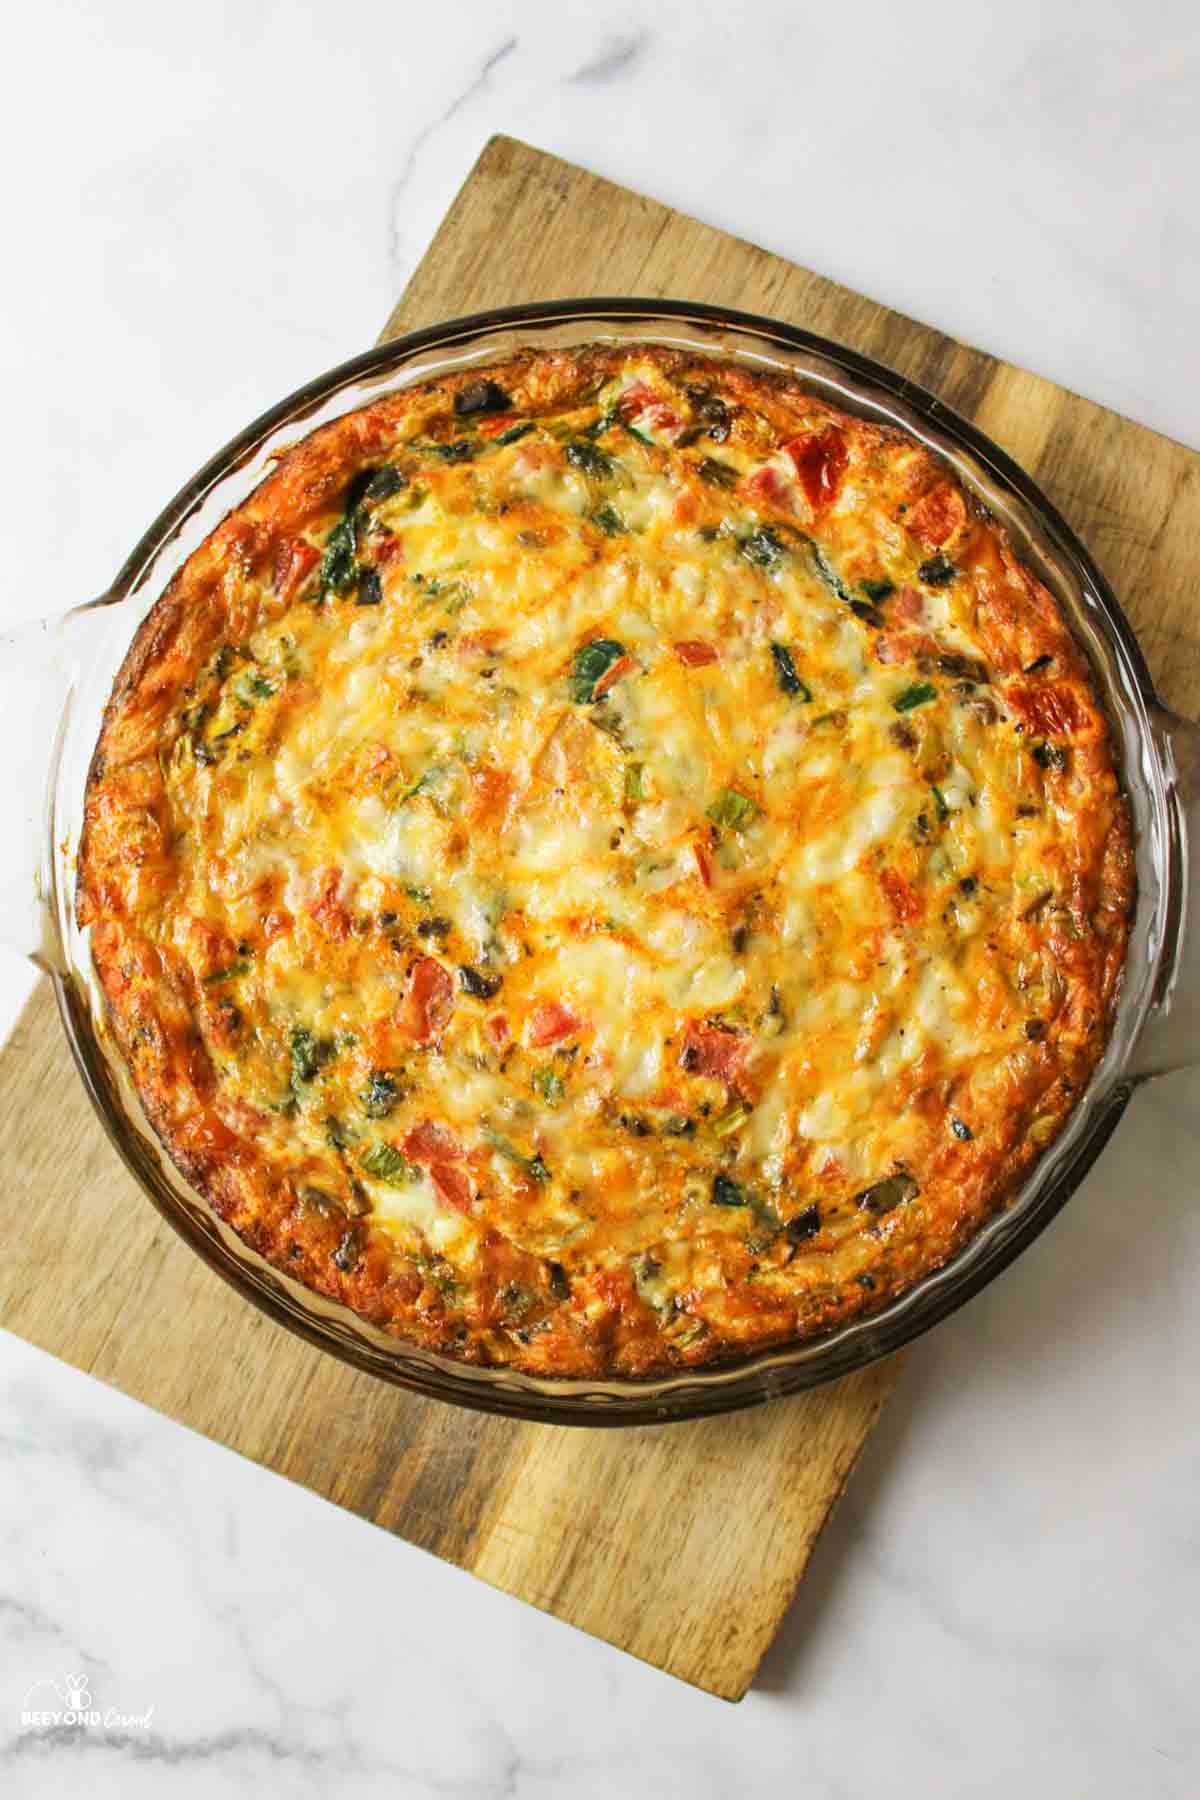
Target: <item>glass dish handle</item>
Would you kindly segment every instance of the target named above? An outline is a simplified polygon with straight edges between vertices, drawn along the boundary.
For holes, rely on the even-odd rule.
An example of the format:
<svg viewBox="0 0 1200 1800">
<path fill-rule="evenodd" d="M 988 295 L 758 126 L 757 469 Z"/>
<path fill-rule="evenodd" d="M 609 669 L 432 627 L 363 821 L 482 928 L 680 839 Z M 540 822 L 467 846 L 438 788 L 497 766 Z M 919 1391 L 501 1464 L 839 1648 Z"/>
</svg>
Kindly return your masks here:
<svg viewBox="0 0 1200 1800">
<path fill-rule="evenodd" d="M 46 969 L 57 963 L 52 911 L 52 789 L 76 683 L 89 645 L 93 642 L 96 611 L 104 602 L 0 630 L 0 751 L 4 756 L 0 792 L 0 941 Z"/>
<path fill-rule="evenodd" d="M 1171 867 L 1164 888 L 1163 917 L 1157 922 L 1166 942 L 1162 975 L 1152 1008 L 1134 1051 L 1130 1073 L 1142 1079 L 1200 1064 L 1200 725 L 1159 708 L 1153 720 L 1170 782 Z"/>
</svg>

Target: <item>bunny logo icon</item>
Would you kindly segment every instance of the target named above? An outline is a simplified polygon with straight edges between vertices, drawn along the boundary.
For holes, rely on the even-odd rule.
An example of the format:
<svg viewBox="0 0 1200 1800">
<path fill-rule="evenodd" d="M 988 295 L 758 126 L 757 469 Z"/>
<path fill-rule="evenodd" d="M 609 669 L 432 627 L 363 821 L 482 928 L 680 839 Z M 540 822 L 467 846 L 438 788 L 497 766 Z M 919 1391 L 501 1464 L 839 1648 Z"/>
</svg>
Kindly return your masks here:
<svg viewBox="0 0 1200 1800">
<path fill-rule="evenodd" d="M 68 1710 L 78 1713 L 86 1711 L 91 1706 L 91 1697 L 86 1676 L 76 1674 L 65 1677 L 65 1691 L 64 1698 Z"/>
</svg>

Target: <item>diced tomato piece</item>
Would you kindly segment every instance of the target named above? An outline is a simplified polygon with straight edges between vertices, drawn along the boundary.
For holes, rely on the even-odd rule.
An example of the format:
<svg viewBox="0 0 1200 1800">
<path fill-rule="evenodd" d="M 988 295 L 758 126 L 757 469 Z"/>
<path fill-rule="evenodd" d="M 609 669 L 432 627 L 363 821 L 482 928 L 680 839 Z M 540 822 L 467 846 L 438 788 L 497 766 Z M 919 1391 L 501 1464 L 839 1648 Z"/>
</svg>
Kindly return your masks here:
<svg viewBox="0 0 1200 1800">
<path fill-rule="evenodd" d="M 680 415 L 667 403 L 657 396 L 645 382 L 637 381 L 625 390 L 617 404 L 616 410 L 623 421 L 629 423 L 636 419 L 641 419 L 652 429 L 669 433 L 678 429 L 682 422 Z"/>
<path fill-rule="evenodd" d="M 628 421 L 638 416 L 646 406 L 657 399 L 653 389 L 645 382 L 639 380 L 632 383 L 623 393 L 617 403 L 616 411 L 623 420 Z"/>
<path fill-rule="evenodd" d="M 562 1001 L 539 1001 L 535 1006 L 529 1019 L 528 1042 L 532 1047 L 541 1047 L 562 1041 L 579 1033 L 585 1025 L 585 1019 Z"/>
<path fill-rule="evenodd" d="M 1076 695 L 1072 688 L 1049 683 L 1034 685 L 1012 684 L 1005 691 L 1005 701 L 1032 733 L 1042 736 L 1067 735 L 1078 729 L 1084 723 Z"/>
<path fill-rule="evenodd" d="M 881 870 L 880 881 L 897 922 L 904 924 L 919 918 L 924 910 L 923 898 L 902 875 L 890 868 Z"/>
<path fill-rule="evenodd" d="M 905 585 L 891 602 L 889 609 L 896 616 L 915 622 L 924 618 L 925 599 L 919 590 L 909 585 Z"/>
<path fill-rule="evenodd" d="M 718 651 L 708 642 L 701 640 L 685 640 L 675 642 L 673 646 L 677 658 L 685 667 L 702 667 L 719 661 Z"/>
<path fill-rule="evenodd" d="M 751 501 L 791 512 L 796 511 L 794 487 L 773 465 L 765 465 L 750 475 L 742 483 L 742 490 Z"/>
<path fill-rule="evenodd" d="M 507 1018 L 503 1015 L 494 1015 L 487 1021 L 487 1027 L 490 1035 L 497 1046 L 503 1045 L 508 1039 L 510 1035 L 510 1028 Z"/>
<path fill-rule="evenodd" d="M 320 552 L 304 538 L 282 539 L 276 550 L 273 574 L 275 590 L 281 599 L 289 602 L 320 558 Z"/>
<path fill-rule="evenodd" d="M 465 1153 L 463 1147 L 450 1131 L 433 1121 L 425 1121 L 408 1132 L 403 1143 L 404 1154 L 413 1162 L 427 1165 L 432 1182 L 440 1197 L 457 1210 L 466 1213 L 470 1212 L 474 1192 L 469 1175 L 461 1166 Z"/>
<path fill-rule="evenodd" d="M 321 927 L 327 936 L 338 941 L 343 941 L 350 933 L 352 926 L 351 914 L 340 897 L 342 871 L 338 868 L 331 868 L 323 875 L 317 899 L 308 909 L 310 915 Z"/>
<path fill-rule="evenodd" d="M 593 698 L 599 698 L 621 679 L 636 668 L 636 663 L 632 657 L 626 655 L 619 658 L 597 679 L 592 688 Z"/>
<path fill-rule="evenodd" d="M 383 566 L 403 555 L 403 541 L 400 536 L 389 531 L 376 530 L 372 538 L 372 547 L 377 564 Z"/>
<path fill-rule="evenodd" d="M 463 1146 L 455 1136 L 443 1126 L 433 1121 L 428 1120 L 412 1128 L 407 1134 L 403 1143 L 404 1154 L 412 1162 L 429 1164 L 436 1162 L 451 1162 L 461 1160 L 465 1154 Z"/>
<path fill-rule="evenodd" d="M 745 1034 L 694 1021 L 688 1027 L 680 1057 L 680 1064 L 687 1072 L 707 1076 L 730 1083 L 739 1072 L 748 1048 L 748 1041 Z"/>
<path fill-rule="evenodd" d="M 712 862 L 705 845 L 698 841 L 694 841 L 691 847 L 699 876 L 704 888 L 711 888 L 713 881 L 713 869 Z"/>
<path fill-rule="evenodd" d="M 876 641 L 875 654 L 878 661 L 885 664 L 915 663 L 927 657 L 936 657 L 938 653 L 937 642 L 927 634 L 898 628 L 881 633 Z"/>
<path fill-rule="evenodd" d="M 464 1214 L 470 1214 L 473 1198 L 473 1189 L 469 1176 L 461 1166 L 447 1162 L 437 1162 L 430 1165 L 430 1178 L 440 1197 L 450 1206 Z"/>
<path fill-rule="evenodd" d="M 401 1017 L 401 1024 L 419 1043 L 430 1043 L 440 1035 L 449 1021 L 454 1005 L 454 983 L 449 973 L 435 957 L 419 957 L 412 966 L 404 1010 Z"/>
<path fill-rule="evenodd" d="M 510 413 L 491 414 L 477 419 L 477 429 L 480 435 L 489 439 L 497 437 L 513 427 L 517 423 L 516 414 Z"/>
<path fill-rule="evenodd" d="M 933 488 L 912 507 L 904 521 L 907 528 L 931 546 L 939 547 L 948 541 L 965 523 L 966 509 L 964 497 L 959 490 L 947 483 Z"/>
<path fill-rule="evenodd" d="M 794 466 L 803 491 L 812 511 L 817 514 L 827 508 L 837 496 L 848 462 L 848 454 L 842 432 L 835 425 L 829 425 L 817 433 L 796 438 L 783 446 Z"/>
</svg>

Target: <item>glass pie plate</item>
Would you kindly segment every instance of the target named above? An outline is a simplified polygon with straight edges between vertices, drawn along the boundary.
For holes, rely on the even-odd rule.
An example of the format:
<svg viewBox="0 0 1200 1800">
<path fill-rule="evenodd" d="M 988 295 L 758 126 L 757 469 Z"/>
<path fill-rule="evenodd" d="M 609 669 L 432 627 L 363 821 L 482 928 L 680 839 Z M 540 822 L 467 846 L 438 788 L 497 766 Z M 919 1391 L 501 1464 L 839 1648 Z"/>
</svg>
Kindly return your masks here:
<svg viewBox="0 0 1200 1800">
<path fill-rule="evenodd" d="M 898 1349 L 966 1302 L 1025 1248 L 1067 1201 L 1109 1138 L 1138 1082 L 1200 1058 L 1200 879 L 1193 864 L 1200 838 L 1200 728 L 1169 714 L 1158 700 L 1138 644 L 1112 592 L 1074 534 L 1027 476 L 1000 450 L 933 396 L 860 355 L 784 323 L 700 305 L 629 299 L 529 304 L 449 322 L 374 349 L 320 377 L 263 415 L 201 469 L 147 530 L 107 591 L 90 604 L 0 638 L 0 734 L 10 774 L 0 801 L 5 861 L 0 866 L 0 937 L 33 957 L 54 982 L 65 1039 L 107 1132 L 149 1199 L 185 1240 L 242 1295 L 296 1334 L 376 1376 L 446 1402 L 532 1420 L 595 1426 L 665 1422 L 741 1408 L 832 1380 Z M 1006 529 L 1018 553 L 1053 591 L 1088 655 L 1107 708 L 1136 833 L 1138 896 L 1124 977 L 1107 1050 L 1070 1119 L 1013 1198 L 952 1260 L 870 1315 L 820 1337 L 696 1369 L 639 1379 L 547 1379 L 463 1363 L 406 1345 L 290 1279 L 241 1242 L 171 1164 L 146 1119 L 109 1032 L 86 938 L 73 920 L 74 868 L 86 774 L 111 684 L 138 626 L 175 571 L 218 522 L 260 483 L 279 454 L 311 430 L 388 392 L 441 374 L 504 359 L 519 346 L 570 347 L 597 341 L 662 343 L 797 375 L 814 393 L 855 414 L 901 427 L 933 450 Z"/>
</svg>

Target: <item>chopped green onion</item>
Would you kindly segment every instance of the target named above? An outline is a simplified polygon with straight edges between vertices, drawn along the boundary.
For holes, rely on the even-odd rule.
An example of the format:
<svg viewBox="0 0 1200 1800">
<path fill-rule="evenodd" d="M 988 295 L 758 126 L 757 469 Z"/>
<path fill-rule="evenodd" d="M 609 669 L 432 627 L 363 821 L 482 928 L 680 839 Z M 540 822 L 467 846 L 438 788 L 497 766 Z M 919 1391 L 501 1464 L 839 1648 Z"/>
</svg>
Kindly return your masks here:
<svg viewBox="0 0 1200 1800">
<path fill-rule="evenodd" d="M 938 821 L 944 823 L 950 816 L 951 811 L 942 792 L 936 785 L 932 785 L 931 790 L 934 797 Z"/>
<path fill-rule="evenodd" d="M 538 1183 L 543 1183 L 550 1179 L 550 1172 L 539 1152 L 529 1157 L 521 1152 L 505 1137 L 489 1128 L 485 1128 L 484 1136 L 496 1151 L 507 1160 L 524 1169 L 529 1176 Z"/>
<path fill-rule="evenodd" d="M 734 790 L 726 788 L 721 791 L 716 800 L 707 812 L 707 817 L 720 827 L 740 829 L 749 824 L 758 816 L 759 808 L 753 799 Z"/>
<path fill-rule="evenodd" d="M 474 440 L 463 438 L 445 444 L 431 443 L 410 446 L 424 454 L 432 456 L 451 464 L 463 463 L 474 459 L 478 446 Z"/>
<path fill-rule="evenodd" d="M 549 1105 L 557 1105 L 565 1095 L 565 1084 L 560 1074 L 548 1065 L 534 1070 L 531 1084 Z"/>
<path fill-rule="evenodd" d="M 249 971 L 250 965 L 248 961 L 240 959 L 215 970 L 203 978 L 205 985 L 214 985 L 245 974 Z"/>
<path fill-rule="evenodd" d="M 627 763 L 625 767 L 623 792 L 625 801 L 633 803 L 639 802 L 645 798 L 643 778 L 643 765 L 639 763 Z"/>
<path fill-rule="evenodd" d="M 714 1135 L 719 1138 L 727 1137 L 741 1128 L 751 1118 L 751 1110 L 743 1105 L 735 1105 L 713 1123 L 712 1130 Z"/>
<path fill-rule="evenodd" d="M 703 481 L 711 485 L 727 491 L 737 485 L 739 478 L 739 471 L 732 466 L 718 459 L 705 457 L 697 466 L 697 472 Z"/>
<path fill-rule="evenodd" d="M 524 422 L 513 426 L 498 436 L 495 441 L 498 446 L 506 446 L 516 442 L 533 431 L 536 427 L 530 422 Z"/>
<path fill-rule="evenodd" d="M 390 1185 L 404 1185 L 416 1177 L 413 1167 L 396 1147 L 379 1141 L 370 1147 L 359 1156 L 360 1165 L 369 1175 Z"/>
</svg>

